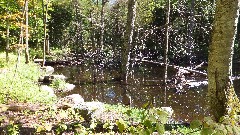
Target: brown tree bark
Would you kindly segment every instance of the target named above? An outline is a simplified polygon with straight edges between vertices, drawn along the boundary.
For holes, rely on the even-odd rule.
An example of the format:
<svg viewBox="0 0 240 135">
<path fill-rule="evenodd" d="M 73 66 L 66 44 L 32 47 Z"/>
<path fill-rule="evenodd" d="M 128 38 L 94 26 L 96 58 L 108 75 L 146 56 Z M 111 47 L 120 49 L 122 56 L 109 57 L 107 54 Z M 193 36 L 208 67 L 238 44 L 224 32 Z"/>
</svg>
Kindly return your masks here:
<svg viewBox="0 0 240 135">
<path fill-rule="evenodd" d="M 238 103 L 238 99 L 232 86 L 230 78 L 232 74 L 232 62 L 233 48 L 236 32 L 236 28 L 238 19 L 239 5 L 239 0 L 217 0 L 216 3 L 215 16 L 213 24 L 212 39 L 209 50 L 208 71 L 208 92 L 210 108 L 210 112 L 214 119 L 217 121 L 224 115 L 232 113 L 234 110 L 234 106 Z"/>
</svg>

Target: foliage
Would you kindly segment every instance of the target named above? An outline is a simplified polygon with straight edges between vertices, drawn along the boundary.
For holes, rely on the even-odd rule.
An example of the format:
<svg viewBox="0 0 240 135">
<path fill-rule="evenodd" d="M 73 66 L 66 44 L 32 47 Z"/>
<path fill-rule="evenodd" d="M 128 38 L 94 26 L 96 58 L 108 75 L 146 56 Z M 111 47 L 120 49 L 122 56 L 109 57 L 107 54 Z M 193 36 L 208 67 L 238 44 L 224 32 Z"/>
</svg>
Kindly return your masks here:
<svg viewBox="0 0 240 135">
<path fill-rule="evenodd" d="M 5 45 L 6 35 L 7 23 L 9 23 L 10 29 L 10 45 L 14 45 L 19 43 L 18 39 L 19 41 L 21 27 L 26 27 L 23 22 L 24 22 L 24 15 L 22 11 L 23 10 L 24 2 L 23 0 L 16 0 L 18 1 L 12 0 L 1 0 L 0 3 L 0 17 L 2 21 L 0 23 L 0 34 L 1 32 L 0 42 L 2 42 L 4 46 Z M 43 28 L 42 13 L 41 2 L 33 0 L 29 0 L 29 36 L 30 34 L 29 42 L 30 46 L 38 48 L 39 44 L 42 40 Z M 6 48 L 2 48 L 0 49 L 4 49 Z"/>
<path fill-rule="evenodd" d="M 7 126 L 7 134 L 14 135 L 18 135 L 19 133 L 19 125 L 15 124 L 13 123 L 15 122 L 11 122 L 11 124 Z"/>
<path fill-rule="evenodd" d="M 164 123 L 165 125 L 168 119 L 168 114 L 164 111 L 158 108 L 147 109 L 147 110 L 144 109 L 130 108 L 120 105 L 114 106 L 116 105 L 106 105 L 107 110 L 118 110 L 117 114 L 118 113 L 120 113 L 124 116 L 115 122 L 113 123 L 117 125 L 119 132 L 123 133 L 124 132 L 129 132 L 132 134 L 150 134 L 156 131 L 158 131 L 158 133 L 162 134 L 165 132 Z M 105 129 L 107 127 L 111 129 L 113 122 L 110 121 L 104 124 Z"/>
<path fill-rule="evenodd" d="M 24 62 L 17 63 L 19 64 L 16 63 L 17 57 L 13 55 L 10 55 L 10 60 L 12 60 L 8 63 L 9 64 L 5 63 L 5 58 L 4 53 L 0 54 L 0 64 L 1 62 L 3 66 L 4 65 L 1 69 L 1 70 L 5 70 L 6 72 L 0 74 L 0 94 L 1 92 L 0 98 L 0 102 L 2 103 L 6 103 L 13 100 L 13 101 L 24 102 L 35 102 L 48 103 L 54 101 L 54 98 L 49 96 L 47 92 L 40 90 L 40 89 L 37 83 L 40 75 L 39 66 L 33 63 L 25 64 L 22 63 Z M 19 59 L 23 59 L 22 57 Z"/>
<path fill-rule="evenodd" d="M 66 84 L 67 84 L 65 80 L 61 79 L 54 79 L 50 85 L 50 86 L 56 90 L 64 90 L 66 88 Z"/>
</svg>

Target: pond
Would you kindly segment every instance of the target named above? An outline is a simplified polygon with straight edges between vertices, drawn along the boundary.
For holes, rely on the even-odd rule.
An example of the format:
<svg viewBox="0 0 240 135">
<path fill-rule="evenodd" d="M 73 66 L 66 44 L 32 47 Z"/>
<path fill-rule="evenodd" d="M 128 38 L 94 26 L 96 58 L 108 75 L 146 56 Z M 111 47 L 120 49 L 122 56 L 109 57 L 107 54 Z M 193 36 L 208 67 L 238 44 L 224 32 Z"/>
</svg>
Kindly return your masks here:
<svg viewBox="0 0 240 135">
<path fill-rule="evenodd" d="M 158 107 L 171 106 L 174 111 L 174 120 L 181 122 L 188 122 L 194 119 L 201 119 L 209 114 L 206 103 L 207 96 L 207 84 L 194 87 L 188 87 L 183 88 L 183 92 L 177 92 L 175 88 L 170 88 L 165 91 L 162 80 L 164 75 L 163 70 L 163 66 L 155 64 L 147 63 L 143 64 L 143 63 L 135 67 L 134 68 L 134 72 L 129 76 L 128 85 L 122 85 L 118 79 L 119 74 L 117 70 L 109 68 L 97 68 L 93 66 L 80 65 L 72 66 L 59 66 L 55 67 L 55 73 L 64 75 L 68 78 L 67 82 L 77 85 L 76 86 L 73 91 L 64 94 L 78 94 L 82 95 L 85 101 L 98 101 L 106 103 L 113 104 L 124 103 L 125 97 L 131 97 L 131 106 L 136 107 L 143 107 L 147 103 L 151 103 L 152 106 Z M 206 77 L 196 76 L 186 78 L 187 81 L 197 82 L 196 83 L 206 81 Z M 169 78 L 173 78 L 177 72 L 175 68 L 170 67 L 168 72 Z M 127 91 L 124 90 L 127 88 Z"/>
</svg>

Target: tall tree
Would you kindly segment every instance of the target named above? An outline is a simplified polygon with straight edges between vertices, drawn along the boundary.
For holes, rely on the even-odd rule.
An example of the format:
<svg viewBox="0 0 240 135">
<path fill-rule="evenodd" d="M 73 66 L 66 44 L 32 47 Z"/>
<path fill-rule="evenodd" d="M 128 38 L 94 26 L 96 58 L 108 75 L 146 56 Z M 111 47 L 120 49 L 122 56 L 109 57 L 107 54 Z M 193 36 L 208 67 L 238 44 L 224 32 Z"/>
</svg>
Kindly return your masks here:
<svg viewBox="0 0 240 135">
<path fill-rule="evenodd" d="M 6 19 L 8 20 L 6 20 L 7 26 L 7 31 L 6 44 L 6 62 L 9 62 L 9 37 L 10 33 L 9 32 L 10 27 L 9 24 L 10 26 L 9 21 L 9 10 L 7 9 L 7 15 L 8 15 Z M 9 0 L 7 3 L 7 8 L 9 7 Z"/>
<path fill-rule="evenodd" d="M 208 92 L 210 108 L 211 113 L 217 122 L 221 117 L 234 111 L 234 104 L 238 102 L 238 99 L 236 95 L 232 86 L 231 80 L 230 78 L 232 74 L 232 61 L 233 49 L 235 37 L 238 18 L 240 0 L 217 0 L 216 3 L 215 16 L 213 24 L 212 39 L 209 50 L 208 71 Z"/>
<path fill-rule="evenodd" d="M 165 66 L 164 71 L 164 84 L 165 88 L 164 86 L 165 92 L 165 105 L 166 103 L 166 94 L 167 86 L 166 88 L 168 73 L 167 75 L 168 65 L 168 56 L 169 40 L 169 26 L 170 10 L 170 0 L 168 0 L 167 3 L 166 7 L 167 11 L 166 18 L 165 35 L 165 42 L 164 57 L 164 62 Z"/>
<path fill-rule="evenodd" d="M 104 35 L 104 24 L 105 26 L 104 17 L 105 12 L 104 8 L 107 1 L 106 0 L 102 0 L 101 9 L 101 18 L 100 23 L 101 21 L 100 32 L 100 42 L 99 40 L 100 44 L 99 42 L 99 48 L 100 46 L 102 51 L 103 49 Z"/>
<path fill-rule="evenodd" d="M 43 67 L 45 64 L 45 58 L 46 56 L 44 55 L 49 54 L 49 46 L 47 36 L 48 38 L 47 33 L 47 18 L 48 6 L 49 0 L 46 1 L 46 5 L 44 4 L 44 0 L 42 0 L 42 8 L 43 16 L 44 30 L 43 46 Z"/>
<path fill-rule="evenodd" d="M 26 64 L 29 63 L 29 49 L 28 42 L 29 38 L 28 27 L 28 0 L 25 0 L 25 26 L 26 24 L 25 29 L 26 38 L 25 36 L 26 39 L 25 40 L 26 45 L 25 50 L 25 62 Z"/>
<path fill-rule="evenodd" d="M 127 83 L 128 71 L 130 56 L 129 52 L 132 45 L 132 41 L 134 25 L 135 21 L 136 13 L 136 0 L 128 0 L 128 9 L 127 20 L 126 29 L 124 37 L 124 43 L 122 48 L 121 57 L 122 57 L 121 60 L 122 63 L 121 68 L 122 72 L 121 74 L 121 78 L 124 83 Z"/>
</svg>

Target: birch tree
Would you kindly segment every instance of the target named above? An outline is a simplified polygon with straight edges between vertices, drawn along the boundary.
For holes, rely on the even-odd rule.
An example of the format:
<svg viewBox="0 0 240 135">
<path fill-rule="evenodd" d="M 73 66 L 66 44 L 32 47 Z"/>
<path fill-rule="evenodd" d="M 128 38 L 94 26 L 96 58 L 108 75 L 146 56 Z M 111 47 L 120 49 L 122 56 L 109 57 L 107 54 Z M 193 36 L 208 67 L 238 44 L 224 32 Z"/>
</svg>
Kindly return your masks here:
<svg viewBox="0 0 240 135">
<path fill-rule="evenodd" d="M 133 31 L 134 27 L 135 20 L 136 14 L 136 0 L 128 0 L 128 9 L 127 20 L 126 29 L 124 37 L 124 43 L 122 48 L 121 57 L 122 66 L 121 68 L 122 72 L 121 74 L 121 78 L 124 83 L 127 83 L 128 70 L 130 57 L 129 51 L 132 44 Z"/>
<path fill-rule="evenodd" d="M 167 10 L 166 19 L 165 36 L 165 45 L 164 58 L 164 62 L 165 66 L 164 71 L 164 78 L 165 94 L 165 105 L 166 103 L 166 90 L 167 90 L 166 86 L 168 74 L 167 75 L 168 65 L 168 56 L 169 40 L 169 26 L 170 10 L 170 0 L 167 1 L 167 7 L 166 5 Z"/>
<path fill-rule="evenodd" d="M 237 22 L 238 22 L 239 5 L 240 1 L 238 0 L 217 0 L 216 3 L 215 16 L 213 24 L 212 39 L 209 50 L 208 71 L 208 92 L 210 108 L 210 112 L 213 117 L 217 121 L 223 116 L 227 114 L 234 114 L 236 110 L 234 108 L 238 104 L 238 99 L 236 95 L 233 87 L 230 78 L 232 74 L 232 63 L 233 49 L 236 31 Z"/>
</svg>

